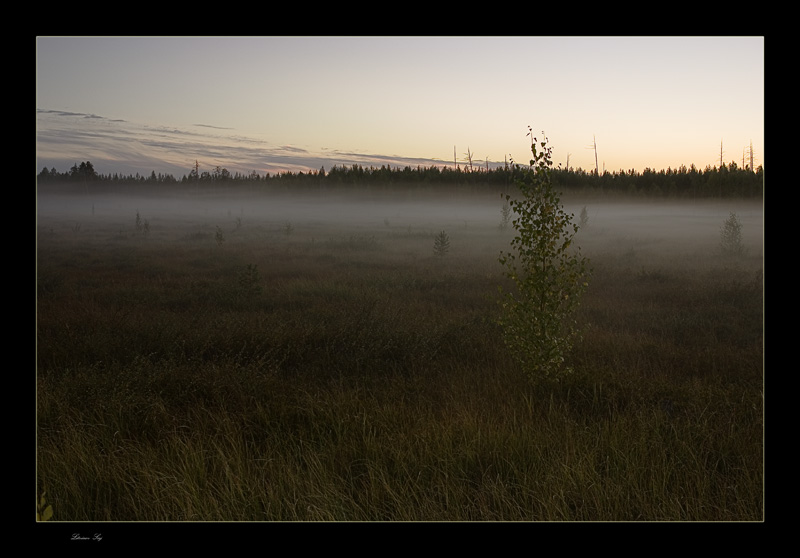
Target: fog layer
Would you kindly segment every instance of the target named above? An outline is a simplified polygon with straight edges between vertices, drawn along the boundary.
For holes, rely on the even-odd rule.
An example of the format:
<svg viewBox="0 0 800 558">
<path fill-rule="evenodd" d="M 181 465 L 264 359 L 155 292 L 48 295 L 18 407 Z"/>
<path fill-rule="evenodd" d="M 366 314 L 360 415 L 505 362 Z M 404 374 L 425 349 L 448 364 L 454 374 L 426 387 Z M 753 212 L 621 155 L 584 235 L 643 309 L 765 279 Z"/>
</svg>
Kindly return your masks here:
<svg viewBox="0 0 800 558">
<path fill-rule="evenodd" d="M 494 235 L 500 223 L 504 201 L 499 194 L 438 195 L 427 192 L 332 193 L 306 192 L 299 194 L 250 192 L 193 193 L 145 195 L 98 194 L 87 192 L 71 195 L 40 193 L 37 197 L 37 220 L 39 225 L 53 228 L 91 225 L 92 221 L 118 221 L 121 228 L 130 226 L 138 214 L 153 226 L 194 222 L 222 226 L 234 220 L 279 226 L 289 223 L 298 230 L 307 225 L 348 230 L 393 227 L 419 227 L 435 230 L 469 228 L 474 234 L 483 229 L 487 235 Z M 564 208 L 578 223 L 584 207 L 588 221 L 580 234 L 583 241 L 590 243 L 603 239 L 613 245 L 626 239 L 672 241 L 686 246 L 718 243 L 720 228 L 731 212 L 735 212 L 742 225 L 743 239 L 747 247 L 761 252 L 764 236 L 763 205 L 761 201 L 739 200 L 626 200 L 620 201 L 586 200 L 564 196 Z"/>
</svg>

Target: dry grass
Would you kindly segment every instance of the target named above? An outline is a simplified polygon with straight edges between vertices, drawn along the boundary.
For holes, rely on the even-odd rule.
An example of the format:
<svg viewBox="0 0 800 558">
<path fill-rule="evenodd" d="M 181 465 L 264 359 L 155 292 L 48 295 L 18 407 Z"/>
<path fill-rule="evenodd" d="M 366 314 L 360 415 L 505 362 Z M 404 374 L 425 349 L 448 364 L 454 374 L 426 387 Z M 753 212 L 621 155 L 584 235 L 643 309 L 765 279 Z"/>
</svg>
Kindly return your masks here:
<svg viewBox="0 0 800 558">
<path fill-rule="evenodd" d="M 508 355 L 495 325 L 497 285 L 503 280 L 497 254 L 511 236 L 494 225 L 462 222 L 336 226 L 294 220 L 292 234 L 284 234 L 285 221 L 218 219 L 226 238 L 221 247 L 214 241 L 215 219 L 150 217 L 148 235 L 136 234 L 131 218 L 85 217 L 77 233 L 69 219 L 40 218 L 37 269 L 37 495 L 45 488 L 57 521 L 758 521 L 763 519 L 763 308 L 762 261 L 756 247 L 734 261 L 714 254 L 715 236 L 705 235 L 691 245 L 588 229 L 580 239 L 596 270 L 579 315 L 584 333 L 572 356 L 576 376 L 557 386 L 528 384 Z M 433 256 L 434 235 L 446 225 L 452 248 L 444 258 Z M 238 277 L 250 265 L 257 266 L 261 292 L 245 290 Z"/>
</svg>

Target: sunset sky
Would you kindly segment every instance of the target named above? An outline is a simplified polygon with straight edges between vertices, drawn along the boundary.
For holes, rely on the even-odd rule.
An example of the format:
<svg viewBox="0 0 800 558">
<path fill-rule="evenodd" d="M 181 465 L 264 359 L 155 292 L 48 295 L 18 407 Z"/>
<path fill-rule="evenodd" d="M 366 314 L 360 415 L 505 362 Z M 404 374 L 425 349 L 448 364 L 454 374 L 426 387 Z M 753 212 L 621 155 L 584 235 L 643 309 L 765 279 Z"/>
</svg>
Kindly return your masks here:
<svg viewBox="0 0 800 558">
<path fill-rule="evenodd" d="M 36 46 L 37 172 L 45 166 L 63 172 L 77 162 L 90 160 L 99 173 L 168 172 L 179 178 L 198 162 L 202 171 L 221 165 L 233 173 L 293 171 L 358 163 L 365 166 L 453 164 L 454 154 L 463 167 L 468 149 L 481 164 L 512 158 L 524 164 L 530 159 L 528 127 L 549 137 L 555 164 L 595 169 L 594 138 L 600 171 L 718 165 L 722 141 L 723 161 L 739 163 L 752 142 L 756 165 L 764 164 L 764 37 L 408 37 L 37 37 Z"/>
</svg>

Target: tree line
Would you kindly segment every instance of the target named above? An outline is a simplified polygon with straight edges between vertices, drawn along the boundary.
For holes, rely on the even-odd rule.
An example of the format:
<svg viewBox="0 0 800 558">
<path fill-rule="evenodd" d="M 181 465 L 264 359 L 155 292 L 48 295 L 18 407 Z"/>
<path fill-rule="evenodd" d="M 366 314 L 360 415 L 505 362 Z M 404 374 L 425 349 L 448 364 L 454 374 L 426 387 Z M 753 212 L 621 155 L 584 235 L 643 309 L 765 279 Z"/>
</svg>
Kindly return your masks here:
<svg viewBox="0 0 800 558">
<path fill-rule="evenodd" d="M 87 183 L 167 186 L 171 185 L 218 186 L 242 184 L 254 187 L 265 186 L 294 189 L 307 188 L 334 188 L 338 186 L 358 186 L 375 189 L 392 186 L 434 188 L 438 185 L 449 185 L 474 190 L 507 191 L 524 169 L 513 163 L 491 168 L 474 168 L 444 165 L 392 167 L 388 165 L 366 167 L 359 164 L 335 166 L 328 170 L 269 173 L 261 174 L 255 171 L 246 174 L 238 172 L 232 173 L 220 166 L 202 172 L 196 167 L 179 179 L 170 174 L 152 172 L 147 177 L 138 173 L 126 175 L 97 173 L 90 161 L 75 164 L 66 173 L 44 167 L 37 177 L 37 184 L 89 184 Z M 694 166 L 656 171 L 647 167 L 642 173 L 634 169 L 602 172 L 556 168 L 552 169 L 553 186 L 563 191 L 576 191 L 588 193 L 616 193 L 654 197 L 759 197 L 763 195 L 764 171 L 761 165 L 753 172 L 747 167 L 741 168 L 732 162 L 718 167 L 709 166 L 701 170 Z"/>
</svg>

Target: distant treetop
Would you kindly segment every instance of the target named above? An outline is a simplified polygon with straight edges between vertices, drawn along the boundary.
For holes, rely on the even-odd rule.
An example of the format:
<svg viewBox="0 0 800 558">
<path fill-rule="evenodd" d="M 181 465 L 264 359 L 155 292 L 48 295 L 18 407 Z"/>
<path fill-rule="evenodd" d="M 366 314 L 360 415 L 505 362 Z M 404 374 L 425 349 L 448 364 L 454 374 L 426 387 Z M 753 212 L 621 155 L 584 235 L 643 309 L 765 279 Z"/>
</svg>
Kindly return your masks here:
<svg viewBox="0 0 800 558">
<path fill-rule="evenodd" d="M 209 171 L 201 171 L 196 166 L 178 180 L 170 174 L 151 172 L 149 176 L 140 175 L 98 174 L 89 160 L 74 165 L 64 173 L 44 167 L 37 176 L 37 184 L 50 185 L 75 183 L 116 184 L 220 186 L 241 184 L 287 188 L 359 186 L 378 189 L 389 186 L 435 189 L 442 186 L 466 187 L 472 190 L 507 191 L 513 188 L 514 179 L 520 172 L 519 165 L 507 164 L 494 169 L 453 165 L 405 167 L 346 165 L 334 166 L 327 172 L 323 166 L 318 171 L 269 173 L 261 174 L 254 170 L 248 173 L 231 172 L 220 165 Z M 633 169 L 598 173 L 594 170 L 553 168 L 552 180 L 555 187 L 563 191 L 579 191 L 587 193 L 615 192 L 630 195 L 661 197 L 759 197 L 763 194 L 764 174 L 761 165 L 754 172 L 747 168 L 740 168 L 733 162 L 718 168 L 709 166 L 701 171 L 694 166 L 656 171 L 647 167 L 642 173 Z"/>
</svg>

